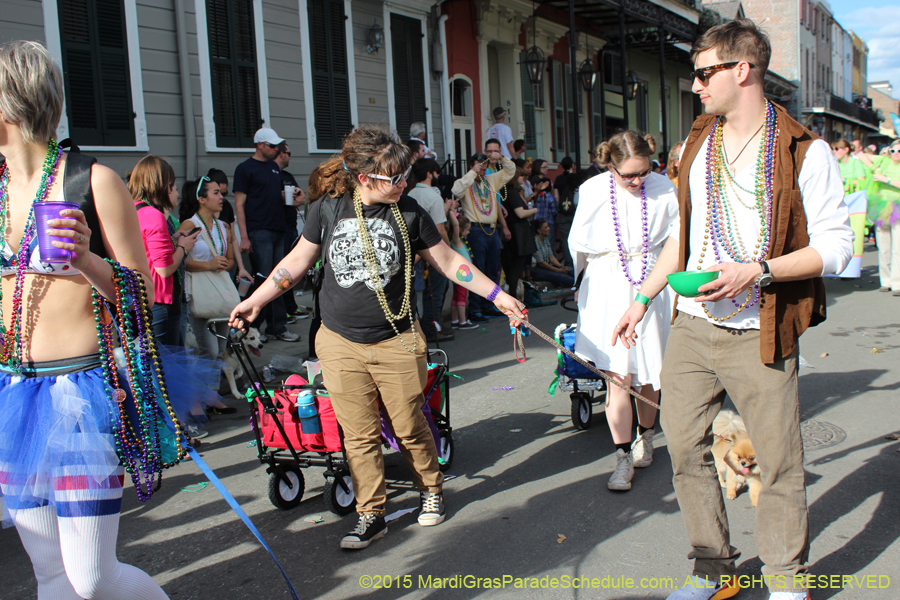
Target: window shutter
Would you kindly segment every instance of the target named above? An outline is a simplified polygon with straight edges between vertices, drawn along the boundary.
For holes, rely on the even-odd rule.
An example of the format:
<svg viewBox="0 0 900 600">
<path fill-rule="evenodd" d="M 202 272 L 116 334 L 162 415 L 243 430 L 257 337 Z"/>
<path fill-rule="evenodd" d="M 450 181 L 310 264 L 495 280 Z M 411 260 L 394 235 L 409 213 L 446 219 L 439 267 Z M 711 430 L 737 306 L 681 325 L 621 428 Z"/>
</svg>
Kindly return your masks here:
<svg viewBox="0 0 900 600">
<path fill-rule="evenodd" d="M 337 149 L 341 147 L 344 137 L 352 130 L 349 87 L 344 6 L 343 0 L 309 0 L 308 5 L 310 36 L 312 76 L 312 99 L 314 107 L 316 135 L 317 139 L 316 147 L 320 149 Z"/>
<path fill-rule="evenodd" d="M 134 116 L 131 99 L 130 74 L 123 0 L 59 0 L 58 7 L 70 136 L 79 144 L 89 146 L 134 146 L 136 142 L 134 127 Z"/>
<path fill-rule="evenodd" d="M 559 161 L 565 155 L 566 149 L 565 98 L 563 90 L 563 80 L 562 65 L 557 61 L 551 59 L 552 99 L 552 107 L 553 147 L 554 161 Z"/>
<path fill-rule="evenodd" d="M 262 125 L 261 116 L 253 9 L 253 0 L 206 0 L 214 121 L 216 125 L 217 147 L 252 147 L 255 131 Z"/>
<path fill-rule="evenodd" d="M 422 29 L 421 20 L 391 13 L 391 29 L 393 64 L 393 80 L 396 125 L 398 133 L 403 140 L 408 136 L 410 125 L 414 122 L 426 122 L 424 60 L 422 49 Z"/>
<path fill-rule="evenodd" d="M 534 156 L 537 152 L 536 129 L 535 98 L 535 87 L 529 80 L 526 66 L 524 62 L 525 53 L 520 53 L 520 65 L 523 103 L 523 112 L 525 131 L 526 152 Z"/>
</svg>

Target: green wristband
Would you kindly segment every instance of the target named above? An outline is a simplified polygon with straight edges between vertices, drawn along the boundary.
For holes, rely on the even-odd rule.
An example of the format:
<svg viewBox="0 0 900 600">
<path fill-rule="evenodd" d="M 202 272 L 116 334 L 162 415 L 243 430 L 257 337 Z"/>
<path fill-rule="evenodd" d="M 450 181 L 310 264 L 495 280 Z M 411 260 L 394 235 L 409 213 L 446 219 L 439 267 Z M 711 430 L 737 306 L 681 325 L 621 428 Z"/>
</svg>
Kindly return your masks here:
<svg viewBox="0 0 900 600">
<path fill-rule="evenodd" d="M 635 298 L 635 302 L 636 301 L 646 306 L 649 306 L 651 299 L 648 297 L 642 294 L 638 293 Z"/>
</svg>

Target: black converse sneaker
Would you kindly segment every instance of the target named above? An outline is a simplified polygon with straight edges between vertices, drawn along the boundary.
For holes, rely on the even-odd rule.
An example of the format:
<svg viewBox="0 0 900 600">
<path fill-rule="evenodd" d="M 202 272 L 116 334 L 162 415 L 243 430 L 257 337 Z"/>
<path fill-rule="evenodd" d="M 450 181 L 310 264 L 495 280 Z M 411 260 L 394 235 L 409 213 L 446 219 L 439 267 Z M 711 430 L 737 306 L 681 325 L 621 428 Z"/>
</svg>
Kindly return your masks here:
<svg viewBox="0 0 900 600">
<path fill-rule="evenodd" d="M 354 530 L 348 533 L 341 541 L 341 549 L 362 549 L 367 547 L 371 542 L 384 536 L 387 532 L 387 526 L 383 516 L 378 516 L 372 513 L 360 514 L 358 523 Z"/>
<path fill-rule="evenodd" d="M 441 493 L 420 492 L 420 512 L 418 518 L 418 523 L 422 526 L 432 526 L 437 525 L 444 521 L 445 517 L 445 510 L 442 495 Z"/>
</svg>

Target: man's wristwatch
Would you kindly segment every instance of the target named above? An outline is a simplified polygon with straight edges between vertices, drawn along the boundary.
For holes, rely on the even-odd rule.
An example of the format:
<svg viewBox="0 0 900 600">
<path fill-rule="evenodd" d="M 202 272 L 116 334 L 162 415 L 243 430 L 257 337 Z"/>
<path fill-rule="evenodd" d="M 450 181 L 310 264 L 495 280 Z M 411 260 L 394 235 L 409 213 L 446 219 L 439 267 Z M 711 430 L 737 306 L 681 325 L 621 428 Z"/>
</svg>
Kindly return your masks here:
<svg viewBox="0 0 900 600">
<path fill-rule="evenodd" d="M 761 275 L 757 278 L 756 283 L 760 288 L 765 287 L 774 282 L 774 278 L 766 261 L 760 261 L 760 265 L 762 269 Z"/>
</svg>

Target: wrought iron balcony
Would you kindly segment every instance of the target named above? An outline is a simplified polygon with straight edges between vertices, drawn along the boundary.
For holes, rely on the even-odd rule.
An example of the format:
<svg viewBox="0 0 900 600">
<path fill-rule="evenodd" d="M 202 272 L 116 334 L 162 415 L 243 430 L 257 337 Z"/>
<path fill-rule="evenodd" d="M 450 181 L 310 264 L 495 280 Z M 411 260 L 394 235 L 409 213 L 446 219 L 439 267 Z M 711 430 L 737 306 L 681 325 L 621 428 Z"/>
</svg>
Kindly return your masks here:
<svg viewBox="0 0 900 600">
<path fill-rule="evenodd" d="M 835 95 L 831 95 L 829 107 L 831 111 L 843 114 L 878 128 L 879 124 L 879 119 L 875 112 L 861 107 L 853 103 L 847 101 Z"/>
</svg>

